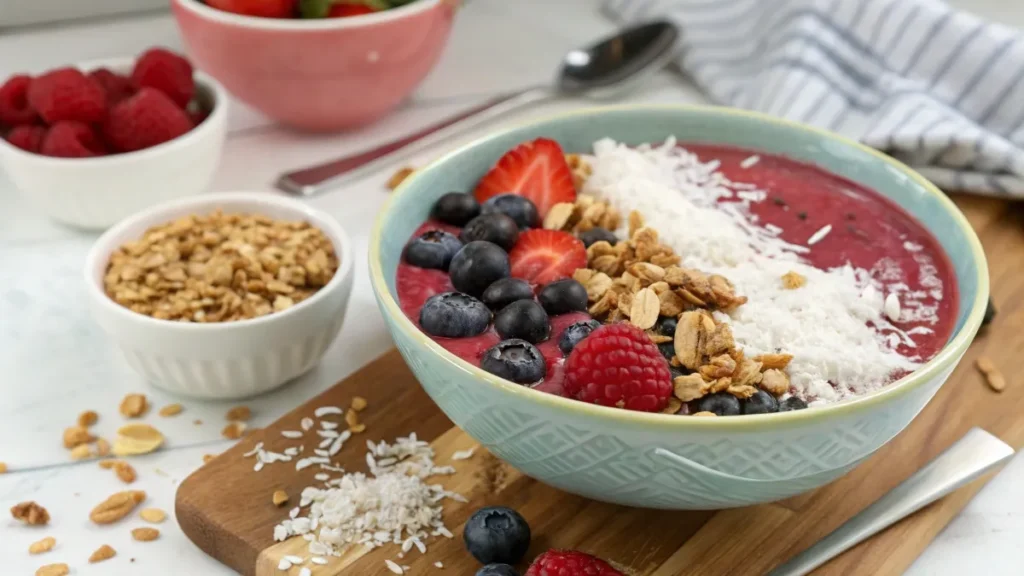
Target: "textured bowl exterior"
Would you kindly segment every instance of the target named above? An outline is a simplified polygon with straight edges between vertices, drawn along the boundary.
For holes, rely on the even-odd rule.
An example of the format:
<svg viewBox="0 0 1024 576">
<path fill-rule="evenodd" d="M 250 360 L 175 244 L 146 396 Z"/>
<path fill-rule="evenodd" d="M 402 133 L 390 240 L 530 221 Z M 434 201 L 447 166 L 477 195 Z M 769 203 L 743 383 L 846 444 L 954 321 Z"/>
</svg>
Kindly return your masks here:
<svg viewBox="0 0 1024 576">
<path fill-rule="evenodd" d="M 742 506 L 781 499 L 814 489 L 842 476 L 902 431 L 927 404 L 954 369 L 978 329 L 988 295 L 987 266 L 977 238 L 957 208 L 926 180 L 884 155 L 828 133 L 758 114 L 714 108 L 674 106 L 631 106 L 590 110 L 551 118 L 498 133 L 448 155 L 405 181 L 381 213 L 370 243 L 371 284 L 398 348 L 424 387 L 449 418 L 488 449 L 528 475 L 569 492 L 599 500 L 634 506 L 671 509 L 709 509 Z M 426 217 L 435 198 L 452 189 L 469 189 L 504 151 L 520 142 L 540 136 L 558 139 L 569 152 L 588 152 L 593 141 L 609 136 L 633 145 L 661 141 L 674 134 L 685 140 L 733 145 L 783 155 L 814 164 L 868 186 L 895 200 L 934 233 L 953 263 L 960 290 L 960 305 L 954 335 L 943 351 L 915 372 L 880 391 L 828 406 L 788 413 L 726 418 L 690 418 L 633 412 L 591 405 L 545 394 L 498 379 L 442 350 L 404 317 L 396 303 L 395 272 L 405 240 Z M 672 454 L 698 464 L 681 466 Z"/>
<path fill-rule="evenodd" d="M 297 201 L 279 198 L 271 194 L 228 193 L 204 196 L 157 207 L 119 224 L 99 239 L 87 258 L 85 273 L 93 316 L 122 351 L 128 363 L 149 381 L 167 391 L 200 398 L 221 399 L 243 398 L 272 390 L 301 375 L 315 366 L 340 331 L 353 283 L 354 266 L 348 238 L 332 218 Z M 307 220 L 321 229 L 333 242 L 341 262 L 335 277 L 313 297 L 286 311 L 247 321 L 218 324 L 187 324 L 157 320 L 129 311 L 110 300 L 103 291 L 102 280 L 111 252 L 126 241 L 138 239 L 147 228 L 188 214 L 207 213 L 219 207 L 228 212 L 260 213 L 279 218 Z"/>
<path fill-rule="evenodd" d="M 169 142 L 141 151 L 95 158 L 77 159 L 55 158 L 25 152 L 0 139 L 0 164 L 25 199 L 56 221 L 84 229 L 101 230 L 136 212 L 154 205 L 206 191 L 212 180 L 218 164 L 226 134 L 228 97 L 223 88 L 207 75 L 197 72 L 196 78 L 201 91 L 214 102 L 214 110 L 202 123 L 187 134 Z M 122 73 L 129 73 L 133 59 L 124 59 L 80 65 L 84 70 L 105 66 Z"/>
<path fill-rule="evenodd" d="M 397 107 L 420 83 L 436 63 L 449 36 L 454 12 L 451 3 L 437 0 L 420 0 L 405 7 L 370 16 L 326 21 L 299 21 L 244 17 L 219 11 L 201 4 L 196 0 L 173 0 L 172 7 L 189 53 L 199 67 L 220 80 L 234 96 L 281 123 L 308 131 L 335 131 L 370 123 Z"/>
</svg>

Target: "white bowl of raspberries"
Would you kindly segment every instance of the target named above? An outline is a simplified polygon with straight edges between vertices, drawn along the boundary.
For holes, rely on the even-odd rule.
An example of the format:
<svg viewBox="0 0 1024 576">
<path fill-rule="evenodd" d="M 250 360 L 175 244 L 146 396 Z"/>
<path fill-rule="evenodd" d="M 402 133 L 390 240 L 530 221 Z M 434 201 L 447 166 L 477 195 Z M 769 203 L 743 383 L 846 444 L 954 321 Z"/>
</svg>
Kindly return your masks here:
<svg viewBox="0 0 1024 576">
<path fill-rule="evenodd" d="M 102 229 L 149 206 L 206 191 L 214 175 L 226 135 L 227 93 L 215 79 L 193 69 L 188 59 L 167 50 L 155 47 L 137 57 L 100 61 L 52 70 L 34 77 L 23 73 L 4 80 L 0 89 L 0 165 L 25 198 L 56 221 L 87 229 Z"/>
</svg>

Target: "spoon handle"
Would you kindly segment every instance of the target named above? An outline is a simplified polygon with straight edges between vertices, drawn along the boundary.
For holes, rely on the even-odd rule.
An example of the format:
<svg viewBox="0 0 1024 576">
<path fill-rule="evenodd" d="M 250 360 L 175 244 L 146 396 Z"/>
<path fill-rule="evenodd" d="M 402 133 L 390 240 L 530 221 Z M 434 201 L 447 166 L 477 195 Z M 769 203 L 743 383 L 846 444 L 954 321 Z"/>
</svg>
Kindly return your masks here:
<svg viewBox="0 0 1024 576">
<path fill-rule="evenodd" d="M 768 576 L 803 576 L 829 560 L 887 527 L 985 474 L 1010 459 L 1015 452 L 1011 447 L 986 431 L 976 427 L 924 467 L 885 495 L 812 546 L 789 561 L 770 572 Z"/>
<path fill-rule="evenodd" d="M 494 98 L 478 106 L 410 135 L 363 152 L 317 165 L 282 174 L 276 182 L 278 188 L 293 195 L 311 196 L 355 180 L 410 156 L 430 146 L 481 125 L 521 106 L 553 97 L 555 93 L 545 88 L 530 88 Z"/>
</svg>

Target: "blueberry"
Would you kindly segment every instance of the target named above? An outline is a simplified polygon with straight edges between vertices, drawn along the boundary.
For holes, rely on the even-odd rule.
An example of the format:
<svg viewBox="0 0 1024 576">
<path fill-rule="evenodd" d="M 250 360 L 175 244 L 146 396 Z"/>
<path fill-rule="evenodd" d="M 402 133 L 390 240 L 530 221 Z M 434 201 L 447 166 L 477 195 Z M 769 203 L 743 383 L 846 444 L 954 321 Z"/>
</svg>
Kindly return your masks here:
<svg viewBox="0 0 1024 576">
<path fill-rule="evenodd" d="M 665 336 L 673 337 L 677 326 L 677 320 L 675 317 L 661 316 L 655 327 L 657 332 Z"/>
<path fill-rule="evenodd" d="M 670 365 L 669 368 L 670 372 L 670 376 L 673 381 L 678 377 L 685 376 L 684 372 L 679 368 Z"/>
<path fill-rule="evenodd" d="M 520 576 L 519 572 L 513 567 L 507 564 L 488 564 L 478 570 L 475 574 L 475 576 Z"/>
<path fill-rule="evenodd" d="M 448 270 L 451 281 L 456 290 L 478 297 L 482 294 L 484 290 L 494 282 L 510 275 L 510 265 L 507 253 L 498 246 L 492 243 L 484 241 L 473 241 L 465 245 L 452 259 Z"/>
<path fill-rule="evenodd" d="M 779 407 L 777 399 L 770 394 L 762 390 L 758 390 L 754 395 L 741 401 L 741 409 L 742 413 L 748 415 L 774 413 L 779 411 Z"/>
<path fill-rule="evenodd" d="M 520 339 L 511 339 L 500 342 L 486 351 L 481 360 L 481 368 L 495 375 L 510 381 L 521 384 L 532 384 L 538 382 L 544 377 L 546 370 L 546 363 L 542 354 L 533 344 Z"/>
<path fill-rule="evenodd" d="M 666 359 L 670 361 L 675 355 L 674 342 L 664 342 L 657 345 L 660 352 Z"/>
<path fill-rule="evenodd" d="M 578 343 L 590 335 L 591 332 L 600 326 L 599 322 L 595 320 L 588 320 L 574 323 L 567 327 L 562 334 L 558 343 L 559 348 L 565 355 L 569 355 Z"/>
<path fill-rule="evenodd" d="M 476 511 L 465 524 L 463 536 L 467 550 L 479 561 L 483 564 L 501 563 L 508 564 L 517 564 L 525 554 L 529 546 L 531 538 L 530 528 L 525 519 L 516 511 L 506 507 L 485 507 Z"/>
<path fill-rule="evenodd" d="M 455 254 L 462 248 L 462 242 L 452 234 L 438 230 L 430 230 L 415 238 L 407 244 L 403 252 L 403 257 L 406 262 L 416 267 L 446 270 Z"/>
<path fill-rule="evenodd" d="M 493 310 L 499 310 L 512 303 L 518 300 L 529 299 L 533 299 L 533 291 L 529 283 L 523 279 L 509 277 L 498 280 L 490 285 L 483 293 L 481 298 L 484 303 Z"/>
<path fill-rule="evenodd" d="M 805 401 L 795 396 L 791 396 L 779 403 L 779 412 L 784 412 L 807 409 L 808 405 Z"/>
<path fill-rule="evenodd" d="M 487 329 L 491 319 L 491 312 L 483 303 L 469 295 L 457 292 L 448 292 L 431 296 L 424 304 L 420 311 L 419 322 L 424 331 L 434 336 L 457 338 L 474 336 L 482 333 Z"/>
<path fill-rule="evenodd" d="M 480 214 L 481 208 L 476 199 L 470 194 L 455 192 L 449 192 L 440 197 L 434 205 L 431 214 L 433 218 L 452 225 L 461 227 Z"/>
<path fill-rule="evenodd" d="M 725 392 L 721 392 L 707 395 L 691 403 L 690 412 L 692 414 L 700 412 L 712 412 L 719 416 L 730 416 L 739 415 L 741 412 L 739 400 L 734 396 Z"/>
<path fill-rule="evenodd" d="M 496 331 L 503 339 L 518 338 L 535 344 L 547 340 L 550 335 L 550 327 L 548 315 L 540 304 L 533 300 L 519 300 L 505 307 L 495 314 L 494 326 Z"/>
<path fill-rule="evenodd" d="M 613 232 L 601 227 L 596 227 L 579 234 L 578 236 L 587 248 L 599 241 L 605 241 L 614 246 L 618 241 L 618 239 Z"/>
<path fill-rule="evenodd" d="M 556 315 L 587 310 L 588 297 L 585 287 L 574 279 L 562 279 L 550 283 L 543 287 L 538 294 L 538 300 L 545 310 L 551 315 Z"/>
<path fill-rule="evenodd" d="M 516 194 L 509 193 L 495 196 L 485 201 L 481 208 L 482 214 L 501 213 L 513 219 L 520 230 L 538 227 L 540 223 L 540 216 L 534 203 L 527 198 Z"/>
<path fill-rule="evenodd" d="M 474 241 L 485 241 L 493 243 L 501 247 L 505 250 L 510 250 L 515 244 L 519 234 L 519 230 L 514 220 L 506 215 L 499 213 L 491 213 L 478 215 L 465 225 L 460 235 L 462 241 L 468 243 Z"/>
</svg>

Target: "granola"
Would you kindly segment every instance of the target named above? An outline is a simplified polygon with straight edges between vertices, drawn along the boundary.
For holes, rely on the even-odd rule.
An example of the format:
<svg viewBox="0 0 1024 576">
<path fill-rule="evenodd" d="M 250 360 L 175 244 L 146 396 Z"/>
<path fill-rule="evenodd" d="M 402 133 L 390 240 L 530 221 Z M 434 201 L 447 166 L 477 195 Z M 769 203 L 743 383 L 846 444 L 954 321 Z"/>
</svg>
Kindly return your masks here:
<svg viewBox="0 0 1024 576">
<path fill-rule="evenodd" d="M 33 501 L 28 501 L 17 504 L 10 509 L 13 518 L 29 525 L 44 525 L 48 524 L 50 517 L 48 511 L 43 507 Z"/>
<path fill-rule="evenodd" d="M 262 215 L 228 214 L 219 211 L 206 215 L 191 215 L 148 229 L 140 240 L 124 244 L 111 257 L 104 279 L 105 292 L 117 303 L 135 312 L 163 320 L 206 323 L 244 320 L 284 310 L 310 297 L 327 284 L 337 271 L 338 259 L 332 243 L 322 231 L 306 222 L 279 221 Z"/>
<path fill-rule="evenodd" d="M 116 551 L 111 546 L 104 544 L 92 553 L 88 560 L 89 563 L 96 563 L 104 561 L 114 557 L 116 555 Z"/>
<path fill-rule="evenodd" d="M 113 494 L 106 500 L 95 507 L 90 513 L 90 519 L 97 524 L 108 524 L 116 522 L 124 518 L 140 503 L 147 497 L 145 491 L 124 491 Z"/>
</svg>

